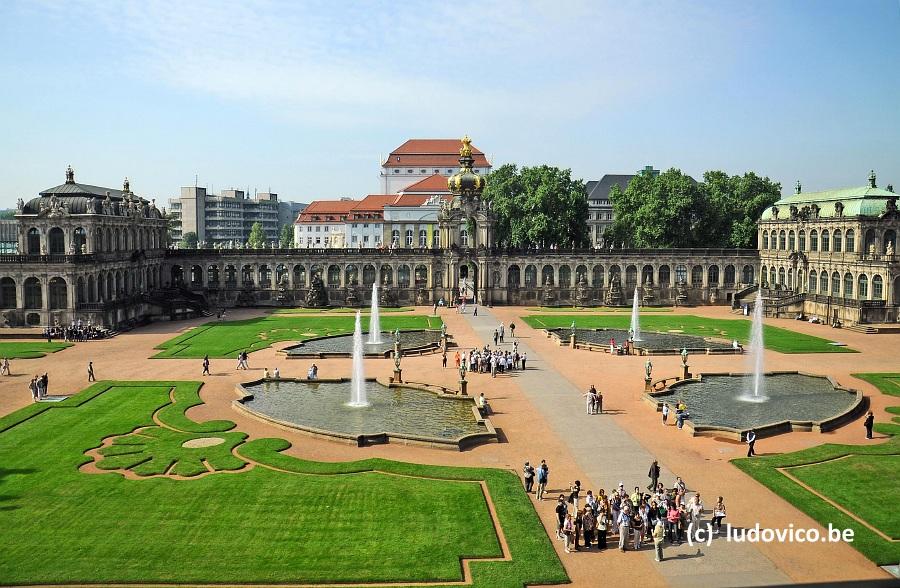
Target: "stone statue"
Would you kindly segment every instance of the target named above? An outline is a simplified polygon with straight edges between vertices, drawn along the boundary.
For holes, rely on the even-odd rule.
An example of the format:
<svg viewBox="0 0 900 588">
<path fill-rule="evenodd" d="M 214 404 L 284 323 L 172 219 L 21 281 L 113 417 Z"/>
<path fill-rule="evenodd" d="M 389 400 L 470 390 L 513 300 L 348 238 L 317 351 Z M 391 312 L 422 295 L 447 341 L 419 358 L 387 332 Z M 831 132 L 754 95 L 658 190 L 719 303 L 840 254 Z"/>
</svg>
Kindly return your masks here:
<svg viewBox="0 0 900 588">
<path fill-rule="evenodd" d="M 686 348 L 683 348 L 680 354 L 682 362 L 682 364 L 685 368 L 687 365 L 688 353 Z"/>
<path fill-rule="evenodd" d="M 447 332 L 446 324 L 444 323 L 442 323 L 441 328 L 441 336 L 442 338 L 446 338 Z"/>
<path fill-rule="evenodd" d="M 313 274 L 311 281 L 311 285 L 306 297 L 306 306 L 312 308 L 323 308 L 328 306 L 329 304 L 328 292 L 322 279 L 320 273 Z"/>
<path fill-rule="evenodd" d="M 465 363 L 461 363 L 459 369 L 460 379 L 461 381 L 465 381 L 466 370 Z"/>
<path fill-rule="evenodd" d="M 652 368 L 652 362 L 648 358 L 645 364 L 645 369 L 646 377 L 648 380 L 651 378 Z"/>
<path fill-rule="evenodd" d="M 887 244 L 885 252 L 887 256 L 893 256 L 894 254 L 894 249 L 893 242 L 889 241 Z"/>
<path fill-rule="evenodd" d="M 573 320 L 570 326 L 571 336 L 573 336 L 574 337 L 576 333 L 576 324 L 574 320 Z"/>
<path fill-rule="evenodd" d="M 398 349 L 394 352 L 394 360 L 395 370 L 400 372 L 400 368 L 402 353 L 403 352 Z"/>
<path fill-rule="evenodd" d="M 871 243 L 869 246 L 869 251 L 868 251 L 870 255 L 875 255 L 876 253 L 876 248 L 874 243 Z"/>
<path fill-rule="evenodd" d="M 400 343 L 400 330 L 401 329 L 397 328 L 394 333 L 394 341 L 395 345 L 399 345 Z"/>
<path fill-rule="evenodd" d="M 20 212 L 24 209 L 24 201 L 22 198 L 18 198 L 17 201 L 17 211 Z"/>
</svg>

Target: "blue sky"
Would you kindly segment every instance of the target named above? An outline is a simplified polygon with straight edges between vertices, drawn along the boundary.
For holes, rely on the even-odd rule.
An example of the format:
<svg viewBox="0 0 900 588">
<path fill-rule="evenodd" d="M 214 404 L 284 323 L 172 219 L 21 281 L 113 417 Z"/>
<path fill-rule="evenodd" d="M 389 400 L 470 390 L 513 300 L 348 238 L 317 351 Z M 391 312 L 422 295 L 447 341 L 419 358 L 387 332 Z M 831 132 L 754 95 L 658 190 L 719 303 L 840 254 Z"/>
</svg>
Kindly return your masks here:
<svg viewBox="0 0 900 588">
<path fill-rule="evenodd" d="M 697 177 L 710 168 L 739 174 L 751 169 L 781 182 L 786 191 L 800 178 L 806 191 L 862 184 L 873 167 L 882 186 L 891 182 L 900 189 L 900 0 L 707 2 L 410 2 L 282 2 L 267 1 L 113 2 L 0 1 L 0 146 L 0 208 L 63 181 L 65 164 L 72 164 L 81 182 L 118 187 L 126 174 L 139 194 L 164 201 L 195 180 L 214 189 L 241 187 L 278 192 L 282 198 L 302 201 L 378 193 L 379 159 L 409 137 L 471 137 L 496 163 L 551 164 L 572 169 L 576 177 L 595 180 L 605 173 L 629 173 L 648 163 L 662 169 L 677 167 Z"/>
</svg>

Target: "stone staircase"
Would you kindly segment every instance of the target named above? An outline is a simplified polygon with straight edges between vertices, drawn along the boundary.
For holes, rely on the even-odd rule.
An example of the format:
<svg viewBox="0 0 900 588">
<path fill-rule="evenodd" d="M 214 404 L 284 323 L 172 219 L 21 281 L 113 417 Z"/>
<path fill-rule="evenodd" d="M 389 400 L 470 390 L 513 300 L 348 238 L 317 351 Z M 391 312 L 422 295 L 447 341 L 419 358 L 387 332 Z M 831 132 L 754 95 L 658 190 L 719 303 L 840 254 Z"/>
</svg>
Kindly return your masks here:
<svg viewBox="0 0 900 588">
<path fill-rule="evenodd" d="M 854 324 L 843 328 L 846 330 L 866 334 L 878 334 L 880 329 L 864 324 Z"/>
</svg>

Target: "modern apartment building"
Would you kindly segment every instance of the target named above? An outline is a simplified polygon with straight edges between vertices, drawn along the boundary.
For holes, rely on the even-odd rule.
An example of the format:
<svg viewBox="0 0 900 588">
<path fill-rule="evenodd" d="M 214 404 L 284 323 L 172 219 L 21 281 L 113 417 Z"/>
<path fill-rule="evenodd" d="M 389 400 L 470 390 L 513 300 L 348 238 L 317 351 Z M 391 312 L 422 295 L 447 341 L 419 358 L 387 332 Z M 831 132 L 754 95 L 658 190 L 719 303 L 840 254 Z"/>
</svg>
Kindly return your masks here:
<svg viewBox="0 0 900 588">
<path fill-rule="evenodd" d="M 289 202 L 279 202 L 277 194 L 269 192 L 258 193 L 252 198 L 248 197 L 244 190 L 229 189 L 217 194 L 208 193 L 206 187 L 182 187 L 180 198 L 169 199 L 169 213 L 172 218 L 170 236 L 174 242 L 180 241 L 187 232 L 197 233 L 198 241 L 207 247 L 244 244 L 248 240 L 252 226 L 257 222 L 261 223 L 268 241 L 278 241 L 282 224 L 292 224 L 296 214 L 306 205 Z"/>
</svg>

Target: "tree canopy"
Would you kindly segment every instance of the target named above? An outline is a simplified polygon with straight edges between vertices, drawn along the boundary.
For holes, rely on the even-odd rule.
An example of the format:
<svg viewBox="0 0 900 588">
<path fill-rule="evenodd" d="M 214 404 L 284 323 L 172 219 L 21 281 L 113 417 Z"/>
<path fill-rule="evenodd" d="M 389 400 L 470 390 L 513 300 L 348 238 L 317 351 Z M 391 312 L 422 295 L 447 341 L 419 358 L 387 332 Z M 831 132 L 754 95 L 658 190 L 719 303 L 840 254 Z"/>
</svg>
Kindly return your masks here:
<svg viewBox="0 0 900 588">
<path fill-rule="evenodd" d="M 571 171 L 545 165 L 518 169 L 515 164 L 506 164 L 494 170 L 489 176 L 483 196 L 490 203 L 497 217 L 495 240 L 498 244 L 514 246 L 536 246 L 583 247 L 589 243 L 587 224 L 588 209 L 584 182 L 571 178 Z"/>
<path fill-rule="evenodd" d="M 255 249 L 260 249 L 265 247 L 266 241 L 266 237 L 261 223 L 258 221 L 252 225 L 248 240 L 249 247 Z"/>
<path fill-rule="evenodd" d="M 280 234 L 280 247 L 286 249 L 294 247 L 294 228 L 292 224 L 286 224 L 282 226 Z"/>
<path fill-rule="evenodd" d="M 198 246 L 198 237 L 197 233 L 191 231 L 183 234 L 181 241 L 179 243 L 179 247 L 182 249 L 196 249 Z"/>
<path fill-rule="evenodd" d="M 780 198 L 780 184 L 749 171 L 742 176 L 731 176 L 721 171 L 709 171 L 704 174 L 703 181 L 698 183 L 674 167 L 657 176 L 641 174 L 634 177 L 624 191 L 615 185 L 609 195 L 614 211 L 614 221 L 608 233 L 614 244 L 640 248 L 727 247 L 756 248 L 756 224 L 762 212 Z"/>
</svg>

